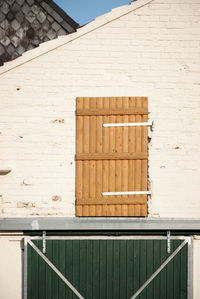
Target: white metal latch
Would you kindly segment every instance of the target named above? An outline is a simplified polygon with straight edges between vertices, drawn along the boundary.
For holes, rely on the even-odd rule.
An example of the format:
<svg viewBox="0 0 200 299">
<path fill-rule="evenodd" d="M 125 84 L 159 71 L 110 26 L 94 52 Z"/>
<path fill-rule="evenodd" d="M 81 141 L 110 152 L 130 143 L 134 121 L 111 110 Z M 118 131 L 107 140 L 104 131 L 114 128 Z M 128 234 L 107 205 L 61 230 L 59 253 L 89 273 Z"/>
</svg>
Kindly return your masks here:
<svg viewBox="0 0 200 299">
<path fill-rule="evenodd" d="M 111 196 L 126 195 L 150 195 L 151 193 L 151 191 L 123 191 L 119 192 L 102 192 L 102 196 Z"/>
<path fill-rule="evenodd" d="M 42 249 L 43 254 L 46 254 L 46 231 L 43 231 L 42 239 L 43 243 L 43 251 Z"/>
<path fill-rule="evenodd" d="M 103 124 L 103 127 L 126 127 L 141 126 L 148 126 L 152 127 L 152 123 L 148 122 L 139 122 L 135 123 L 107 123 Z"/>
</svg>

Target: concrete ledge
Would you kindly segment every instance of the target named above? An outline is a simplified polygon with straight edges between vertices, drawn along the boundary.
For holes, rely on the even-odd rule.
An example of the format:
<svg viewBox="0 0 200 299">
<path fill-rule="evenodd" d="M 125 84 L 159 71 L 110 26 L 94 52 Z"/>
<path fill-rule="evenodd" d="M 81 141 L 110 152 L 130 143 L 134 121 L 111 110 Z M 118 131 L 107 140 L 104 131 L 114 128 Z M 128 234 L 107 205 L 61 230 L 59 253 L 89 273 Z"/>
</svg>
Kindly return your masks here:
<svg viewBox="0 0 200 299">
<path fill-rule="evenodd" d="M 92 231 L 93 230 L 98 231 L 111 230 L 115 231 L 120 230 L 157 230 L 155 231 L 167 230 L 195 231 L 200 230 L 200 219 L 171 218 L 155 218 L 157 219 L 149 218 L 84 218 L 67 218 L 62 217 L 58 218 L 0 218 L 0 231 L 39 231 L 43 230 L 48 231 L 72 231 L 77 230 L 81 231 L 88 230 Z"/>
</svg>

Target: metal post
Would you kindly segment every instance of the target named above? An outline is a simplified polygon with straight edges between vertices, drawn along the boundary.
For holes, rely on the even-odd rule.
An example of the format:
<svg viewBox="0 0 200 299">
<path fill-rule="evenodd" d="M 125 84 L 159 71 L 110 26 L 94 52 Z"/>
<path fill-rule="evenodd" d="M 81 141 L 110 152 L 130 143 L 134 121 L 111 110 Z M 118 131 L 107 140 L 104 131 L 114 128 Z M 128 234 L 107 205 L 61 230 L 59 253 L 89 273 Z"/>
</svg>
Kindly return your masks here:
<svg viewBox="0 0 200 299">
<path fill-rule="evenodd" d="M 24 246 L 23 261 L 23 299 L 27 299 L 27 284 L 28 276 L 27 278 L 28 273 L 27 264 L 28 253 L 27 252 L 27 243 L 28 239 L 26 236 L 24 239 Z"/>
</svg>

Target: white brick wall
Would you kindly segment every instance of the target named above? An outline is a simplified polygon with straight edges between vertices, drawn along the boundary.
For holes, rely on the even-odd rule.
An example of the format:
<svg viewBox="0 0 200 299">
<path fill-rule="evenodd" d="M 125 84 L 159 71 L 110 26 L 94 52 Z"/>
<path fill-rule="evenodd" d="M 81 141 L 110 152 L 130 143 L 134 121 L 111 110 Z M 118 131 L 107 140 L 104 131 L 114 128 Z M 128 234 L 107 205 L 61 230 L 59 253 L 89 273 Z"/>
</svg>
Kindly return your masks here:
<svg viewBox="0 0 200 299">
<path fill-rule="evenodd" d="M 12 172 L 5 176 L 0 176 L 0 217 L 21 216 L 74 216 L 75 168 L 74 158 L 75 150 L 75 98 L 79 96 L 149 96 L 150 121 L 154 121 L 154 129 L 149 147 L 149 172 L 152 197 L 149 203 L 149 217 L 199 217 L 200 213 L 199 187 L 200 165 L 200 106 L 199 102 L 200 84 L 200 0 L 155 0 L 97 29 L 68 42 L 68 37 L 62 38 L 63 44 L 66 38 L 66 44 L 9 71 L 0 76 L 0 167 L 12 167 Z M 104 16 L 95 21 L 103 25 Z M 36 49 L 25 57 L 41 50 Z M 7 69 L 9 64 L 0 70 Z M 107 18 L 112 17 L 112 12 Z M 51 43 L 46 43 L 47 48 Z M 23 57 L 17 61 L 23 61 Z"/>
</svg>

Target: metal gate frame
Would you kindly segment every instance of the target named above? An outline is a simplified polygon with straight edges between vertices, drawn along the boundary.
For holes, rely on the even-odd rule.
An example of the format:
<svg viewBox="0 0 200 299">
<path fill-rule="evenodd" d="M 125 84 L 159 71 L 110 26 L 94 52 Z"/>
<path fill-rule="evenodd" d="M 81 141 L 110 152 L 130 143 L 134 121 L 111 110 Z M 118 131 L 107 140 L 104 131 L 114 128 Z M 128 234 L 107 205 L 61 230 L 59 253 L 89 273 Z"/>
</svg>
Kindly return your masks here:
<svg viewBox="0 0 200 299">
<path fill-rule="evenodd" d="M 150 236 L 138 236 L 140 235 L 134 236 L 114 236 L 116 237 L 110 236 L 75 236 L 53 236 L 45 237 L 45 241 L 48 240 L 139 240 L 166 240 L 166 251 L 169 244 L 167 243 L 169 242 L 168 237 L 154 235 Z M 187 298 L 192 299 L 193 297 L 193 237 L 191 236 L 187 237 L 181 236 L 171 236 L 170 239 L 173 240 L 182 240 L 187 242 L 188 250 L 188 269 L 187 276 L 188 274 L 187 283 Z M 24 245 L 23 268 L 23 299 L 28 299 L 27 296 L 27 283 L 28 279 L 27 274 L 28 274 L 27 270 L 28 264 L 28 242 L 32 240 L 43 240 L 43 237 L 30 237 L 28 236 L 24 238 Z"/>
</svg>

